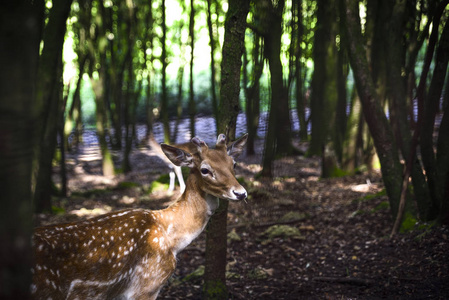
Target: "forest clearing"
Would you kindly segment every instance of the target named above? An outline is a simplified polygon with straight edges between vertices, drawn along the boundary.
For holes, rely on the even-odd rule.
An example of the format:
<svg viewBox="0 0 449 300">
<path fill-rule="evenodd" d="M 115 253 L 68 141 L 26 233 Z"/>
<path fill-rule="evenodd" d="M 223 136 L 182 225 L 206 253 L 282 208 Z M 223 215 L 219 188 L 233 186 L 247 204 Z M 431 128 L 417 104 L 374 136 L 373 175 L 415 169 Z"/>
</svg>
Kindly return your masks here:
<svg viewBox="0 0 449 300">
<path fill-rule="evenodd" d="M 229 204 L 228 223 L 227 282 L 231 299 L 447 299 L 449 295 L 449 231 L 447 227 L 432 227 L 423 223 L 411 224 L 408 232 L 389 237 L 393 222 L 379 171 L 368 172 L 348 177 L 320 179 L 320 158 L 314 157 L 292 156 L 276 160 L 274 165 L 275 175 L 274 180 L 254 179 L 261 166 L 263 139 L 256 139 L 257 154 L 250 156 L 243 154 L 239 159 L 236 173 L 242 180 L 249 193 L 247 201 Z M 93 142 L 68 158 L 69 197 L 55 200 L 58 214 L 39 214 L 36 221 L 42 225 L 83 219 L 116 210 L 140 207 L 154 209 L 165 207 L 179 196 L 179 186 L 171 196 L 167 192 L 167 178 L 168 168 L 152 149 L 145 147 L 133 150 L 131 156 L 132 172 L 108 178 L 101 175 L 101 163 L 98 149 Z M 203 282 L 205 242 L 205 233 L 203 233 L 178 256 L 178 265 L 174 276 L 161 292 L 159 299 L 201 299 Z M 211 141 L 213 137 L 207 130 L 208 118 L 200 118 L 198 133 Z M 54 170 L 54 181 L 59 182 L 59 170 L 57 166 Z M 296 146 L 302 149 L 308 145 L 296 142 Z M 120 164 L 120 156 L 116 155 L 115 162 Z M 162 182 L 157 185 L 153 181 Z"/>
</svg>

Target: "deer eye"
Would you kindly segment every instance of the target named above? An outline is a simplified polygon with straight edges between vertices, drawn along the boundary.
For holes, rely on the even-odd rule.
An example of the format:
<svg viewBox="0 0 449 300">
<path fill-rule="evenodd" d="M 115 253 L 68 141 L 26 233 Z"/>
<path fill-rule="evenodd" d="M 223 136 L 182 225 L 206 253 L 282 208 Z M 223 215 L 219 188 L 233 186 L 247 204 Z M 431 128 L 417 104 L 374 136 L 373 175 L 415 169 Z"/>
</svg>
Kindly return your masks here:
<svg viewBox="0 0 449 300">
<path fill-rule="evenodd" d="M 201 170 L 200 170 L 203 175 L 206 175 L 210 173 L 210 171 L 206 168 L 201 168 Z"/>
</svg>

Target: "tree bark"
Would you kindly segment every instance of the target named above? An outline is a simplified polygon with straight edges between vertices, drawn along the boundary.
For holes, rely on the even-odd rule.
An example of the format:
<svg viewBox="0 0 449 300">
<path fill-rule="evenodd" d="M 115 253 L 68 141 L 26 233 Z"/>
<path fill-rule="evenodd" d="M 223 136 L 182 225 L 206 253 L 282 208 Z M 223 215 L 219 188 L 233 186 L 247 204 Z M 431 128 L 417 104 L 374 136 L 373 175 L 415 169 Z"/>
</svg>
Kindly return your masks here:
<svg viewBox="0 0 449 300">
<path fill-rule="evenodd" d="M 0 200 L 2 204 L 0 211 L 0 264 L 1 268 L 0 285 L 0 299 L 30 299 L 32 256 L 31 238 L 33 229 L 32 189 L 32 179 L 33 151 L 39 142 L 38 136 L 41 116 L 35 100 L 40 43 L 42 35 L 45 1 L 3 1 L 0 5 L 0 61 L 0 138 L 0 183 L 1 187 Z"/>
<path fill-rule="evenodd" d="M 328 144 L 328 140 L 334 132 L 330 129 L 335 120 L 335 111 L 337 99 L 336 75 L 336 60 L 337 54 L 335 44 L 335 35 L 336 17 L 333 0 L 319 0 L 317 3 L 317 26 L 314 37 L 314 48 L 313 52 L 314 68 L 311 85 L 312 90 L 310 103 L 311 109 L 311 122 L 312 128 L 310 145 L 308 150 L 310 155 L 322 155 L 322 152 Z"/>
<path fill-rule="evenodd" d="M 192 0 L 190 2 L 190 11 L 189 30 L 189 34 L 191 53 L 190 59 L 189 94 L 189 109 L 190 125 L 190 129 L 191 137 L 194 137 L 196 135 L 195 128 L 195 124 L 196 106 L 194 96 L 193 74 L 194 60 L 195 31 L 194 29 L 195 21 L 194 23 L 195 14 L 194 1 Z"/>
<path fill-rule="evenodd" d="M 260 114 L 260 78 L 262 74 L 264 61 L 261 46 L 260 47 L 261 40 L 258 34 L 254 33 L 252 54 L 251 56 L 253 63 L 253 67 L 250 74 L 248 74 L 248 56 L 245 50 L 243 57 L 243 83 L 246 101 L 246 117 L 248 137 L 247 144 L 247 155 L 251 155 L 255 154 L 254 142 L 257 137 L 257 132 Z"/>
<path fill-rule="evenodd" d="M 207 19 L 209 35 L 211 60 L 211 99 L 213 111 L 213 115 L 217 118 L 218 112 L 217 96 L 216 87 L 216 73 L 215 60 L 216 38 L 216 33 L 213 26 L 212 19 L 211 4 L 212 0 L 207 0 Z"/>
<path fill-rule="evenodd" d="M 299 136 L 301 141 L 308 141 L 308 131 L 306 119 L 306 98 L 304 92 L 304 85 L 303 74 L 306 70 L 303 70 L 303 64 L 301 61 L 301 57 L 303 53 L 301 45 L 303 38 L 304 31 L 303 16 L 303 12 L 302 8 L 303 2 L 302 0 L 296 0 L 292 2 L 292 11 L 296 16 L 296 24 L 297 28 L 296 33 L 296 41 L 295 62 L 295 78 L 296 84 L 295 89 L 296 103 L 296 107 L 299 124 Z"/>
<path fill-rule="evenodd" d="M 55 3 L 50 11 L 49 19 L 44 31 L 42 53 L 39 60 L 39 64 L 36 102 L 40 111 L 42 126 L 37 126 L 43 130 L 38 133 L 40 140 L 35 152 L 34 172 L 35 180 L 34 199 L 36 212 L 51 211 L 51 189 L 52 181 L 51 176 L 53 156 L 55 152 L 60 108 L 62 104 L 62 84 L 60 80 L 62 73 L 62 52 L 66 27 L 66 22 L 70 11 L 72 0 L 65 0 Z"/>
<path fill-rule="evenodd" d="M 230 129 L 230 134 L 229 138 L 233 138 L 235 134 L 236 122 L 239 109 L 239 93 L 240 89 L 241 59 L 244 49 L 244 37 L 246 25 L 246 18 L 249 11 L 249 0 L 230 0 L 225 25 L 225 34 L 223 46 L 221 84 L 219 111 L 217 122 L 217 127 L 219 132 L 224 132 L 228 125 Z M 228 294 L 225 275 L 226 269 L 227 239 L 227 213 L 228 201 L 221 200 L 220 205 L 216 213 L 210 219 L 206 232 L 206 250 L 204 284 L 204 299 L 228 299 Z"/>
<path fill-rule="evenodd" d="M 376 93 L 373 80 L 369 69 L 361 33 L 358 5 L 358 1 L 354 0 L 340 0 L 341 16 L 344 23 L 345 33 L 347 40 L 350 63 L 353 70 L 357 89 L 362 103 L 362 107 L 365 118 L 370 130 L 380 160 L 382 176 L 389 199 L 393 218 L 397 215 L 402 181 L 402 167 L 399 160 L 392 130 L 383 111 Z"/>
<path fill-rule="evenodd" d="M 162 88 L 161 95 L 161 113 L 162 121 L 164 129 L 164 143 L 170 143 L 170 128 L 169 124 L 168 101 L 168 93 L 166 83 L 167 85 L 166 73 L 167 63 L 166 34 L 167 30 L 166 25 L 166 11 L 165 0 L 162 0 L 162 8 L 161 6 L 162 14 L 162 37 L 161 41 L 162 47 L 161 61 L 162 67 L 162 83 L 161 81 Z"/>
<path fill-rule="evenodd" d="M 435 66 L 430 85 L 428 95 L 425 101 L 423 123 L 421 129 L 421 141 L 420 145 L 422 160 L 426 171 L 427 181 L 431 195 L 431 199 L 430 203 L 426 203 L 418 202 L 421 214 L 424 220 L 433 220 L 437 218 L 443 199 L 445 185 L 448 167 L 448 161 L 444 152 L 447 148 L 446 142 L 442 140 L 448 139 L 447 131 L 445 131 L 445 124 L 443 123 L 443 129 L 439 133 L 437 148 L 440 161 L 437 160 L 435 155 L 433 137 L 434 132 L 436 115 L 439 109 L 441 94 L 445 80 L 449 58 L 449 22 L 446 21 L 436 52 Z"/>
</svg>

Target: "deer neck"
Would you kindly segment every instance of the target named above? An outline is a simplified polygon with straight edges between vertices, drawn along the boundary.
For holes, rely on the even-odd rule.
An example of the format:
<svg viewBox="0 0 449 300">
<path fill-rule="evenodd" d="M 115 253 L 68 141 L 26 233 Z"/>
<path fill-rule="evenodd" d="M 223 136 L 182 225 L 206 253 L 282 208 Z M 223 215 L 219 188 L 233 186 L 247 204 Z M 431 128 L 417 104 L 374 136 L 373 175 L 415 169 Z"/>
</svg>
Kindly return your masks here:
<svg viewBox="0 0 449 300">
<path fill-rule="evenodd" d="M 186 184 L 186 190 L 179 200 L 164 210 L 159 211 L 159 217 L 161 224 L 165 230 L 167 245 L 175 254 L 182 250 L 192 242 L 204 229 L 208 221 L 218 206 L 219 201 L 218 198 L 208 194 L 201 189 L 201 183 L 200 174 L 191 173 L 188 178 Z"/>
</svg>

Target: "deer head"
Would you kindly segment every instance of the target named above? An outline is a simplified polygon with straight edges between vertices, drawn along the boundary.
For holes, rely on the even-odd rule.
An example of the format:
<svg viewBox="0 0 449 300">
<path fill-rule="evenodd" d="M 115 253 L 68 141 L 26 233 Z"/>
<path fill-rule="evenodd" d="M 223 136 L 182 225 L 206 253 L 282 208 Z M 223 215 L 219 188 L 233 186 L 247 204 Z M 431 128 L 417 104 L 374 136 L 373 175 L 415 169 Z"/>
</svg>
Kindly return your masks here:
<svg viewBox="0 0 449 300">
<path fill-rule="evenodd" d="M 163 151 L 173 164 L 180 166 L 185 166 L 191 168 L 191 174 L 198 178 L 198 187 L 205 193 L 222 199 L 231 200 L 244 200 L 247 196 L 247 191 L 240 185 L 235 177 L 235 160 L 242 152 L 248 136 L 247 133 L 229 145 L 226 145 L 226 135 L 220 134 L 217 139 L 215 149 L 209 148 L 205 142 L 196 137 L 192 139 L 190 148 L 187 150 L 164 144 L 160 144 Z"/>
</svg>

